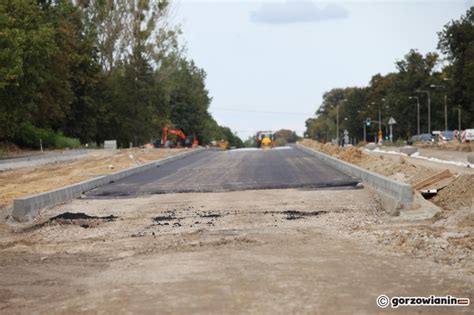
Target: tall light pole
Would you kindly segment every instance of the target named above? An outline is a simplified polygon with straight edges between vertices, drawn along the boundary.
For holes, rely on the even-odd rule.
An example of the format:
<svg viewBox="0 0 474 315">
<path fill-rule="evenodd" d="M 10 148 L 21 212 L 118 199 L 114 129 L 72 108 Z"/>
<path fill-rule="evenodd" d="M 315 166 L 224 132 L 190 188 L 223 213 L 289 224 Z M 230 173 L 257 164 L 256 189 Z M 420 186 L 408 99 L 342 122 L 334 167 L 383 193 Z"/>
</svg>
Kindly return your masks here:
<svg viewBox="0 0 474 315">
<path fill-rule="evenodd" d="M 379 143 L 382 139 L 381 138 L 382 131 L 382 127 L 381 110 L 381 106 L 382 102 L 385 102 L 385 98 L 383 98 L 382 97 L 381 102 L 378 103 L 378 123 L 379 121 L 378 135 Z M 377 103 L 373 102 L 371 103 L 374 105 Z"/>
<path fill-rule="evenodd" d="M 416 99 L 417 101 L 417 135 L 421 134 L 420 133 L 420 106 L 419 97 L 417 96 L 410 96 L 409 99 Z"/>
<path fill-rule="evenodd" d="M 344 100 L 338 101 L 338 103 L 336 105 L 337 116 L 336 119 L 336 140 L 339 147 L 339 105 L 343 103 L 341 102 L 347 101 L 347 99 L 342 99 Z"/>
<path fill-rule="evenodd" d="M 444 99 L 444 107 L 445 129 L 443 130 L 447 131 L 448 130 L 447 115 L 447 96 L 446 92 L 445 87 L 444 85 L 439 85 L 431 84 L 430 87 L 433 88 L 441 88 L 445 90 Z"/>
<path fill-rule="evenodd" d="M 431 107 L 430 92 L 425 90 L 417 90 L 414 92 L 421 93 L 426 93 L 428 97 L 428 133 L 432 134 L 431 133 Z"/>
<path fill-rule="evenodd" d="M 381 124 L 381 103 L 378 103 L 378 120 L 379 126 L 378 130 L 380 133 L 382 129 Z M 385 102 L 385 99 L 383 98 L 380 100 L 383 102 Z M 370 104 L 375 105 L 376 105 L 376 102 L 373 102 Z"/>
<path fill-rule="evenodd" d="M 458 109 L 457 107 L 458 113 L 458 131 L 461 132 L 461 105 L 458 105 Z"/>
</svg>

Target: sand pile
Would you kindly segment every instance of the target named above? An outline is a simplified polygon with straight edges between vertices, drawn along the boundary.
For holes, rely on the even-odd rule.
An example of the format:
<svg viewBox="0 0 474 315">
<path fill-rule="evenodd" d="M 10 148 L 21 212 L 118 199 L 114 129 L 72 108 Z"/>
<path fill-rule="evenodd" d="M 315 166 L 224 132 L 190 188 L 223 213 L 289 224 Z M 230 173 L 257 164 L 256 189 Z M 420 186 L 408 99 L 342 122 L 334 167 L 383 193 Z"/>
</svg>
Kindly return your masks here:
<svg viewBox="0 0 474 315">
<path fill-rule="evenodd" d="M 462 208 L 469 207 L 473 208 L 474 190 L 474 175 L 469 175 L 465 174 L 460 176 L 456 179 L 449 185 L 437 193 L 439 194 L 432 198 L 432 201 L 443 208 L 443 209 L 455 211 L 459 210 Z"/>
<path fill-rule="evenodd" d="M 369 170 L 400 181 L 406 182 L 413 185 L 438 173 L 439 170 L 417 164 L 417 166 L 401 156 L 398 160 L 384 158 L 381 156 L 376 157 L 372 155 L 366 154 L 356 147 L 342 148 L 329 143 L 321 144 L 313 140 L 305 139 L 300 143 L 306 146 L 322 151 L 322 152 Z M 462 175 L 449 185 L 440 191 L 432 200 L 436 204 L 445 209 L 452 210 L 457 210 L 464 207 L 471 207 L 474 194 L 474 175 Z M 454 148 L 456 144 L 451 145 Z"/>
<path fill-rule="evenodd" d="M 381 156 L 377 157 L 363 153 L 359 148 L 353 147 L 344 148 L 330 143 L 322 144 L 316 141 L 308 139 L 304 139 L 301 144 L 314 149 L 369 170 L 395 179 L 414 184 L 437 173 L 435 170 L 417 165 L 411 163 L 402 157 L 397 161 L 386 159 Z"/>
</svg>

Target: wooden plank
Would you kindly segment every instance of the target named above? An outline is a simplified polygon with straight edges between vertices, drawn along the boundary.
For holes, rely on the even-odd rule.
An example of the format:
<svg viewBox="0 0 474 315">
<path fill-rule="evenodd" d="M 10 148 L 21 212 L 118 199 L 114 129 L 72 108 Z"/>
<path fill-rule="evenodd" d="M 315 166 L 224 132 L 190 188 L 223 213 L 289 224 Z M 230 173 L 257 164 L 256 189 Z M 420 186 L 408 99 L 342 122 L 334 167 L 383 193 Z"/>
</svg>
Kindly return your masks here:
<svg viewBox="0 0 474 315">
<path fill-rule="evenodd" d="M 435 175 L 423 180 L 419 182 L 414 185 L 413 186 L 414 189 L 419 190 L 423 189 L 427 187 L 435 184 L 445 179 L 447 179 L 453 177 L 452 173 L 448 170 L 447 169 Z"/>
<path fill-rule="evenodd" d="M 424 188 L 427 189 L 434 189 L 438 190 L 438 191 L 447 186 L 456 179 L 454 178 L 456 177 L 449 177 L 451 178 L 446 178 L 440 181 L 426 187 Z"/>
</svg>

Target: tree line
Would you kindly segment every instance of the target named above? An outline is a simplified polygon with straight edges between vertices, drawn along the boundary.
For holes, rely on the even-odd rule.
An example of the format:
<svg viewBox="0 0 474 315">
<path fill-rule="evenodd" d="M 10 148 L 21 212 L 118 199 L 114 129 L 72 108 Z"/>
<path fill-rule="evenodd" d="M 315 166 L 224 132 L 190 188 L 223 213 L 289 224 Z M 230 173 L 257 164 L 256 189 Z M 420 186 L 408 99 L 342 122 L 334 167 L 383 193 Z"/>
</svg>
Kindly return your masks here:
<svg viewBox="0 0 474 315">
<path fill-rule="evenodd" d="M 346 129 L 353 139 L 364 140 L 364 124 L 367 132 L 365 141 L 373 141 L 378 131 L 380 120 L 384 137 L 388 132 L 388 119 L 393 116 L 397 123 L 394 127 L 396 139 L 406 140 L 419 133 L 426 133 L 436 130 L 445 130 L 447 121 L 447 130 L 458 129 L 461 123 L 461 129 L 474 128 L 474 7 L 471 7 L 463 16 L 446 24 L 438 34 L 438 50 L 442 53 L 431 52 L 424 55 L 413 49 L 406 54 L 403 59 L 395 63 L 397 71 L 385 75 L 377 74 L 372 77 L 368 86 L 356 87 L 336 88 L 324 93 L 322 103 L 316 112 L 316 117 L 307 119 L 305 136 L 325 142 L 336 138 L 337 111 L 339 110 L 339 131 Z M 420 105 L 420 114 L 418 117 L 418 101 Z M 370 127 L 366 122 L 370 117 Z"/>
<path fill-rule="evenodd" d="M 211 98 L 205 84 L 206 72 L 185 56 L 185 49 L 179 42 L 180 28 L 172 25 L 169 18 L 170 4 L 167 0 L 5 0 L 0 3 L 0 132 L 0 142 L 12 142 L 22 146 L 38 147 L 40 138 L 48 146 L 66 146 L 81 143 L 101 143 L 107 139 L 117 139 L 122 146 L 128 146 L 130 142 L 142 144 L 160 136 L 163 127 L 180 129 L 187 135 L 196 135 L 200 143 L 206 144 L 213 140 L 225 139 L 235 146 L 242 146 L 242 141 L 228 128 L 219 126 L 208 111 Z"/>
</svg>

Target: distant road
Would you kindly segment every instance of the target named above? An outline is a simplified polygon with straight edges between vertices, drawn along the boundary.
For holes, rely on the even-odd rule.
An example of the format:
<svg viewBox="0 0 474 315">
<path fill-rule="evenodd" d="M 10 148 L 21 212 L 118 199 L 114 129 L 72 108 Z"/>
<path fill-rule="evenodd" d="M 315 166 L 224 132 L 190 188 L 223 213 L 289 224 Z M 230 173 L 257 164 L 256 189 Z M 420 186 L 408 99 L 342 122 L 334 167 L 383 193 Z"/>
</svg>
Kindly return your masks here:
<svg viewBox="0 0 474 315">
<path fill-rule="evenodd" d="M 27 167 L 32 167 L 54 162 L 58 162 L 72 160 L 80 158 L 84 156 L 90 152 L 90 150 L 81 149 L 77 150 L 57 151 L 53 151 L 42 153 L 34 154 L 26 156 L 21 156 L 5 158 L 0 159 L 0 171 L 9 170 Z"/>
<path fill-rule="evenodd" d="M 152 194 L 183 192 L 210 192 L 231 191 L 256 189 L 341 187 L 354 187 L 360 180 L 334 169 L 315 157 L 295 148 L 284 147 L 270 150 L 245 149 L 225 151 L 209 150 L 178 160 L 155 169 L 147 171 L 99 188 L 88 193 L 89 196 L 103 197 L 108 196 L 134 196 Z"/>
</svg>

